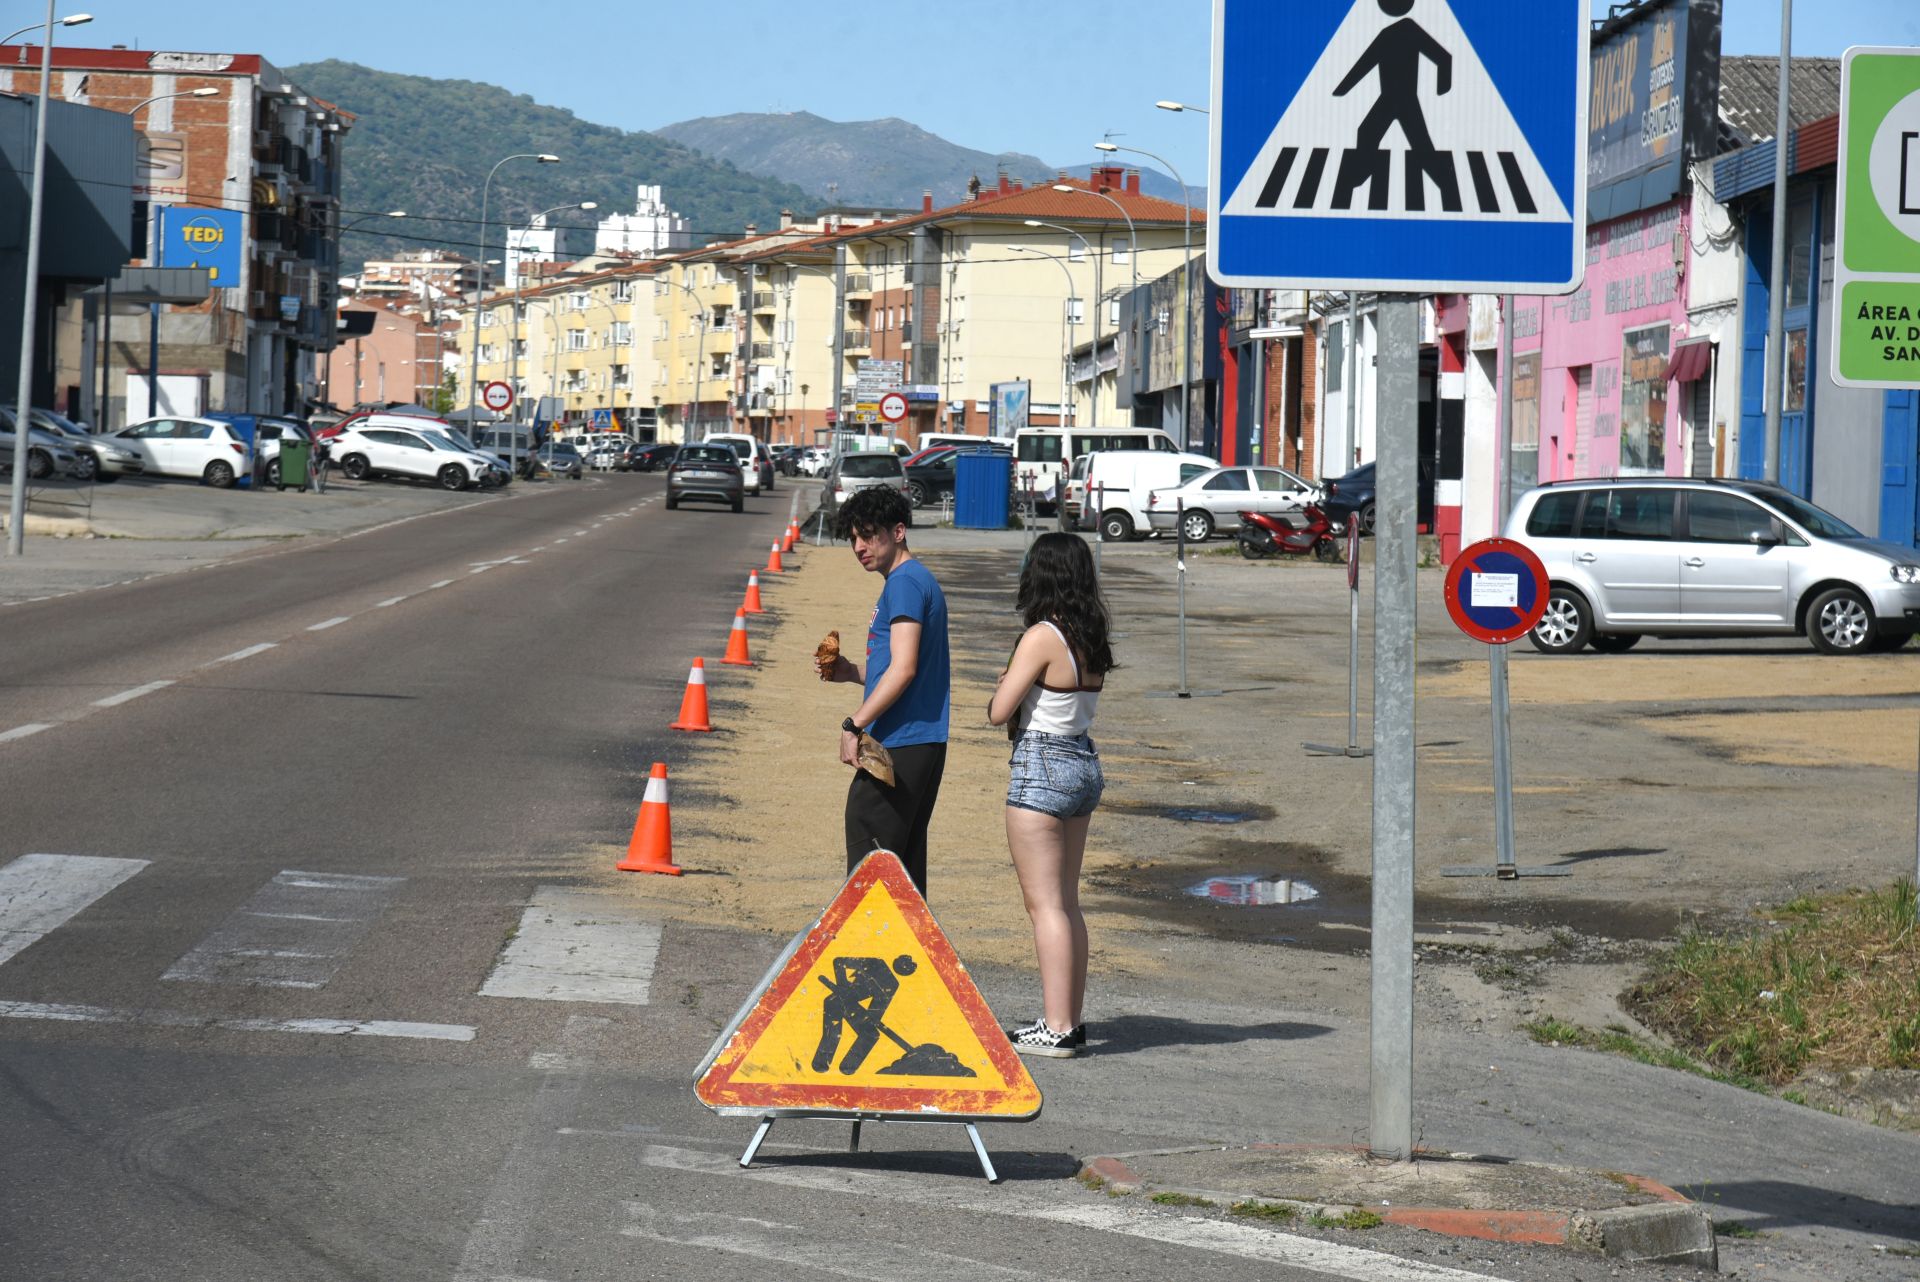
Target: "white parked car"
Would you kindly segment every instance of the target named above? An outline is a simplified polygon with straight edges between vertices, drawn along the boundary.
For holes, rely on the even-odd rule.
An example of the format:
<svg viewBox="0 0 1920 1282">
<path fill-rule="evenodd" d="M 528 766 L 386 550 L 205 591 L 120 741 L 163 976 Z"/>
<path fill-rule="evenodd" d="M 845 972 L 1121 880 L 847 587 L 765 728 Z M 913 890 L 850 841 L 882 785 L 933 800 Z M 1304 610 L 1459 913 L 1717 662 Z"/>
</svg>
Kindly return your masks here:
<svg viewBox="0 0 1920 1282">
<path fill-rule="evenodd" d="M 1319 503 L 1322 493 L 1310 482 L 1279 467 L 1220 467 L 1172 488 L 1155 490 L 1149 493 L 1149 515 L 1155 532 L 1173 534 L 1177 519 L 1184 522 L 1187 542 L 1203 542 L 1214 532 L 1232 533 L 1240 529 L 1239 511 L 1283 515 L 1300 511 L 1308 502 Z"/>
<path fill-rule="evenodd" d="M 238 477 L 249 473 L 253 462 L 246 442 L 230 425 L 210 419 L 178 416 L 161 416 L 133 424 L 110 435 L 95 438 L 99 446 L 115 448 L 117 457 L 99 453 L 101 473 L 120 472 L 197 478 L 204 483 L 221 489 L 234 485 Z"/>
<path fill-rule="evenodd" d="M 800 474 L 811 477 L 819 477 L 828 469 L 831 459 L 827 450 L 817 447 L 805 447 L 797 465 Z"/>
<path fill-rule="evenodd" d="M 447 490 L 461 490 L 473 485 L 494 485 L 505 479 L 506 469 L 496 458 L 461 448 L 438 431 L 404 429 L 392 425 L 344 431 L 332 441 L 332 457 L 346 478 L 357 481 L 383 476 L 432 481 Z"/>
<path fill-rule="evenodd" d="M 1153 533 L 1148 496 L 1155 490 L 1177 487 L 1219 467 L 1218 461 L 1204 454 L 1150 449 L 1101 450 L 1074 460 L 1077 468 L 1083 458 L 1086 465 L 1078 480 L 1069 479 L 1064 514 L 1074 528 L 1100 528 L 1106 541 L 1124 541 Z M 1092 499 L 1098 499 L 1098 520 L 1094 519 Z"/>
</svg>

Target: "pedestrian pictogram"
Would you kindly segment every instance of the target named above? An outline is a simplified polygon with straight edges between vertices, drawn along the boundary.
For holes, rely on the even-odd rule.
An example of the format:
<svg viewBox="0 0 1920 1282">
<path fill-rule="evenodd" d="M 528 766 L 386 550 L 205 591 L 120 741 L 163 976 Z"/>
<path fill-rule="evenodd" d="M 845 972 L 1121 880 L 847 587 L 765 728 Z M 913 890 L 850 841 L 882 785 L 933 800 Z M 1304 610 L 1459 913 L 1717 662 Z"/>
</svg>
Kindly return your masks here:
<svg viewBox="0 0 1920 1282">
<path fill-rule="evenodd" d="M 1838 199 L 1833 377 L 1842 385 L 1899 388 L 1920 386 L 1920 49 L 1853 48 L 1844 55 L 1837 179 Z"/>
<path fill-rule="evenodd" d="M 1520 638 L 1538 624 L 1546 610 L 1550 585 L 1544 565 L 1530 549 L 1515 540 L 1491 537 L 1462 549 L 1449 566 L 1444 588 L 1446 608 L 1455 622 L 1468 636 L 1486 643 L 1504 645 Z"/>
<path fill-rule="evenodd" d="M 1495 0 L 1307 0 L 1281 7 L 1252 0 L 1216 0 L 1212 185 L 1217 234 L 1209 238 L 1210 271 L 1232 285 L 1340 285 L 1406 292 L 1565 291 L 1584 271 L 1587 22 L 1579 0 L 1553 0 L 1515 24 L 1511 4 Z"/>
<path fill-rule="evenodd" d="M 482 401 L 488 409 L 496 413 L 503 413 L 512 406 L 515 398 L 511 386 L 504 381 L 489 381 L 482 390 Z"/>
<path fill-rule="evenodd" d="M 863 861 L 815 925 L 796 939 L 701 1066 L 695 1090 L 701 1102 L 724 1115 L 796 1115 L 933 1120 L 1029 1120 L 1040 1112 L 1041 1095 L 895 855 L 880 850 Z"/>
</svg>

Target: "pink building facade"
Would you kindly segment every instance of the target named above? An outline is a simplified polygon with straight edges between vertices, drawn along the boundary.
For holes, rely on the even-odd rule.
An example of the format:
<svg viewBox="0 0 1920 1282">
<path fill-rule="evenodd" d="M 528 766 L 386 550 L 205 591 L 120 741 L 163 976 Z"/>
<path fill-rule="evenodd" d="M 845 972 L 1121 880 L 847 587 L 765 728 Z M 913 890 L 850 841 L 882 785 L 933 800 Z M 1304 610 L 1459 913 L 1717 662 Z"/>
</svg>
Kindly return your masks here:
<svg viewBox="0 0 1920 1282">
<path fill-rule="evenodd" d="M 1674 350 L 1688 335 L 1688 314 L 1681 277 L 1688 231 L 1684 201 L 1674 202 L 1589 228 L 1586 278 L 1579 291 L 1561 298 L 1517 298 L 1514 313 L 1514 431 L 1516 488 L 1537 481 L 1616 475 L 1682 475 L 1686 470 L 1681 402 L 1686 389 L 1672 380 Z M 1537 447 L 1535 477 L 1525 476 L 1525 452 Z"/>
</svg>

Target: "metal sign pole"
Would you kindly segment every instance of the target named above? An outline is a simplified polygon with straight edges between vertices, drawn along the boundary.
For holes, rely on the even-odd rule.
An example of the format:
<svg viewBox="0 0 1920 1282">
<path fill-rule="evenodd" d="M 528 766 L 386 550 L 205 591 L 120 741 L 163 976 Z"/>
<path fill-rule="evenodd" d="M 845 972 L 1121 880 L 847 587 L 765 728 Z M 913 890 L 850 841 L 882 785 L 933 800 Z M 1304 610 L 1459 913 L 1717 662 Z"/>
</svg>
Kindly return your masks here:
<svg viewBox="0 0 1920 1282">
<path fill-rule="evenodd" d="M 1189 697 L 1186 619 L 1185 603 L 1186 567 L 1186 549 L 1184 515 L 1184 499 L 1176 500 L 1176 557 L 1178 600 L 1179 685 L 1176 696 L 1183 698 Z"/>
<path fill-rule="evenodd" d="M 1103 569 L 1102 551 L 1105 540 L 1104 511 L 1104 485 L 1096 485 L 1094 489 L 1095 495 L 1095 506 L 1094 510 L 1096 535 L 1096 570 L 1097 578 Z"/>
<path fill-rule="evenodd" d="M 1350 625 L 1348 681 L 1348 738 L 1344 747 L 1309 742 L 1302 745 L 1309 753 L 1354 758 L 1371 757 L 1373 748 L 1358 746 L 1358 659 L 1359 637 L 1359 541 L 1357 525 L 1349 519 L 1346 532 L 1346 558 L 1350 603 Z"/>
<path fill-rule="evenodd" d="M 1510 710 L 1506 645 L 1495 645 L 1489 649 L 1490 694 L 1492 714 L 1492 752 L 1495 798 L 1496 876 L 1503 881 L 1517 878 L 1513 832 L 1513 808 L 1510 751 Z M 1503 535 L 1511 501 L 1511 470 L 1513 394 L 1513 294 L 1504 297 L 1499 360 L 1500 386 L 1497 429 L 1495 535 Z"/>
<path fill-rule="evenodd" d="M 1370 1153 L 1400 1162 L 1412 1156 L 1412 1112 L 1415 775 L 1416 470 L 1419 377 L 1418 302 L 1409 295 L 1383 296 L 1378 310 L 1376 555 L 1372 837 L 1370 1111 Z"/>
</svg>

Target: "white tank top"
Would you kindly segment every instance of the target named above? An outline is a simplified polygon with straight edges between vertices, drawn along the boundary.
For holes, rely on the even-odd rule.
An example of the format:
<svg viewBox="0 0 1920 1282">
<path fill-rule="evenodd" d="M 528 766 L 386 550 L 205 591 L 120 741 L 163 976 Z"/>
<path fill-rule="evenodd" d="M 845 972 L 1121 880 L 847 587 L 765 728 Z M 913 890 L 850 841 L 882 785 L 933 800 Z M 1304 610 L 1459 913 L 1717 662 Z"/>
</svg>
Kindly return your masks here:
<svg viewBox="0 0 1920 1282">
<path fill-rule="evenodd" d="M 1075 686 L 1071 688 L 1052 687 L 1036 680 L 1023 699 L 1021 707 L 1021 725 L 1023 730 L 1070 737 L 1086 734 L 1094 720 L 1100 688 L 1085 686 L 1072 645 L 1058 626 L 1048 621 L 1046 625 L 1054 630 L 1066 647 L 1074 670 Z"/>
</svg>

